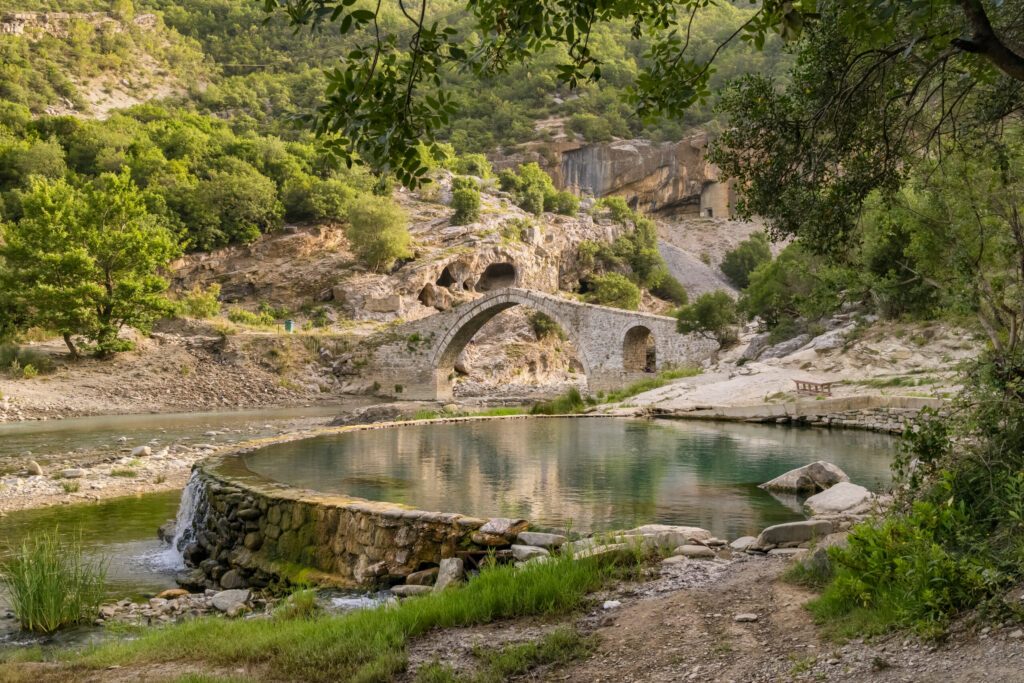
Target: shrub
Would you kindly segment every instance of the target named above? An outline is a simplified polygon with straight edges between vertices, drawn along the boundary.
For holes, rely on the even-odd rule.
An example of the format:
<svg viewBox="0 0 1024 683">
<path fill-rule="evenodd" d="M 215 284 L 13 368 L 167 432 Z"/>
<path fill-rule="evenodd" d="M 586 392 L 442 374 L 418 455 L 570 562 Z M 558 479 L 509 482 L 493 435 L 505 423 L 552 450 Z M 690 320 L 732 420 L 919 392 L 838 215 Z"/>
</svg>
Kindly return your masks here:
<svg viewBox="0 0 1024 683">
<path fill-rule="evenodd" d="M 451 220 L 451 225 L 464 225 L 475 222 L 480 219 L 480 214 L 481 200 L 479 191 L 474 187 L 462 187 L 454 189 L 452 195 L 451 206 L 454 211 Z"/>
<path fill-rule="evenodd" d="M 51 532 L 43 532 L 23 541 L 20 546 L 12 549 L 10 556 L 0 564 L 0 579 L 9 592 L 11 605 L 21 627 L 28 631 L 51 633 L 66 625 L 91 622 L 95 617 L 105 592 L 106 560 L 86 560 L 80 537 L 64 542 L 56 529 Z"/>
<path fill-rule="evenodd" d="M 772 257 L 767 234 L 763 232 L 756 232 L 742 242 L 734 249 L 726 253 L 720 267 L 722 271 L 733 285 L 740 289 L 746 288 L 749 283 L 749 276 L 758 266 L 771 260 Z"/>
<path fill-rule="evenodd" d="M 268 312 L 252 312 L 245 309 L 237 308 L 233 308 L 228 313 L 228 318 L 232 323 L 257 327 L 262 326 L 273 326 L 276 322 L 276 318 Z"/>
<path fill-rule="evenodd" d="M 624 198 L 617 196 L 611 196 L 600 199 L 600 205 L 609 210 L 613 220 L 624 225 L 635 218 L 635 212 L 629 207 Z"/>
<path fill-rule="evenodd" d="M 641 293 L 639 287 L 626 277 L 618 273 L 608 273 L 596 276 L 590 280 L 591 290 L 585 295 L 585 299 L 591 303 L 629 310 L 637 310 L 639 306 Z"/>
<path fill-rule="evenodd" d="M 364 195 L 351 206 L 348 213 L 349 226 L 346 233 L 356 255 L 369 267 L 378 272 L 390 270 L 398 259 L 412 256 L 407 214 L 388 197 Z"/>
<path fill-rule="evenodd" d="M 651 292 L 658 297 L 671 302 L 679 306 L 684 306 L 688 304 L 688 294 L 685 288 L 676 278 L 671 275 L 666 274 L 657 285 L 652 287 Z"/>
<path fill-rule="evenodd" d="M 749 282 L 739 303 L 739 309 L 751 318 L 760 317 L 767 328 L 771 329 L 788 320 L 799 318 L 816 319 L 837 309 L 841 303 L 840 292 L 846 288 L 851 278 L 848 271 L 838 267 L 825 266 L 821 259 L 794 243 L 785 248 L 774 260 L 764 262 L 749 275 Z"/>
<path fill-rule="evenodd" d="M 923 635 L 934 637 L 942 633 L 950 616 L 992 594 L 1004 578 L 983 554 L 956 552 L 958 546 L 962 551 L 966 533 L 972 526 L 963 501 L 937 504 L 918 500 L 908 512 L 883 520 L 874 520 L 856 525 L 849 535 L 847 547 L 830 549 L 829 556 L 833 566 L 833 577 L 821 596 L 808 606 L 817 619 L 837 630 L 837 635 L 874 634 L 898 627 L 912 627 Z"/>
<path fill-rule="evenodd" d="M 20 347 L 14 344 L 0 344 L 0 367 L 17 371 L 12 374 L 21 377 L 25 376 L 25 370 L 30 367 L 34 369 L 35 374 L 48 374 L 54 370 L 54 363 L 49 355 L 29 348 Z"/>
<path fill-rule="evenodd" d="M 176 305 L 178 315 L 201 319 L 212 318 L 220 313 L 220 304 L 219 299 L 221 288 L 219 284 L 213 282 L 205 290 L 197 284 L 190 290 L 179 298 Z"/>
<path fill-rule="evenodd" d="M 492 174 L 492 166 L 485 155 L 477 153 L 471 153 L 452 158 L 448 162 L 446 166 L 455 173 L 474 176 L 484 179 L 489 178 Z"/>
<path fill-rule="evenodd" d="M 539 311 L 534 311 L 529 316 L 529 322 L 537 340 L 541 340 L 549 336 L 553 336 L 559 339 L 566 339 L 566 333 L 556 321 L 544 313 Z"/>
<path fill-rule="evenodd" d="M 535 215 L 541 215 L 544 210 L 544 195 L 542 190 L 538 188 L 528 188 L 522 195 L 519 201 L 519 205 L 523 210 Z"/>
<path fill-rule="evenodd" d="M 571 216 L 575 216 L 578 211 L 580 202 L 576 196 L 567 190 L 562 190 L 544 197 L 544 210 L 563 215 Z"/>
<path fill-rule="evenodd" d="M 565 394 L 554 399 L 536 404 L 530 408 L 530 414 L 555 415 L 572 414 L 579 413 L 586 409 L 587 405 L 578 389 L 574 387 L 568 390 Z"/>
<path fill-rule="evenodd" d="M 696 333 L 716 340 L 720 347 L 724 348 L 736 342 L 737 336 L 734 326 L 737 319 L 736 304 L 726 292 L 717 291 L 703 294 L 694 303 L 683 307 L 676 314 L 678 331 L 682 333 Z"/>
</svg>

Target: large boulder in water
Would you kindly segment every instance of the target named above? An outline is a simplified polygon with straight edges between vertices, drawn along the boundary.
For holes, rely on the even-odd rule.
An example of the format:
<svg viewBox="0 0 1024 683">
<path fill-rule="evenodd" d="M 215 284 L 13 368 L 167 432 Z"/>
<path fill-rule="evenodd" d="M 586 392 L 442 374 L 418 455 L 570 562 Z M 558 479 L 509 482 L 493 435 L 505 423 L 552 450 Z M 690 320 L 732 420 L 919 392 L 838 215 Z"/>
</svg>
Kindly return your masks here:
<svg viewBox="0 0 1024 683">
<path fill-rule="evenodd" d="M 829 488 L 841 482 L 849 482 L 849 477 L 837 466 L 824 461 L 818 461 L 789 471 L 765 483 L 761 484 L 760 488 L 771 491 L 780 491 L 794 493 L 815 493 Z"/>
</svg>

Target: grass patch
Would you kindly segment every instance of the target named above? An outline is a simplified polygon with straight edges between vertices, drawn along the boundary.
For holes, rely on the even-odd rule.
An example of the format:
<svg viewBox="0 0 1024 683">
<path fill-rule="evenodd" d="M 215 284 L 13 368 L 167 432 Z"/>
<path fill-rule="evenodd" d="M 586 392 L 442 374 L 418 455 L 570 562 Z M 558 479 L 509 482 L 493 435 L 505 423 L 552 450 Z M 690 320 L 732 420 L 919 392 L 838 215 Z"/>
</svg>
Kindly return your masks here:
<svg viewBox="0 0 1024 683">
<path fill-rule="evenodd" d="M 583 412 L 589 405 L 597 405 L 593 399 L 585 400 L 579 390 L 575 387 L 570 389 L 564 394 L 553 399 L 535 404 L 530 410 L 530 414 L 553 415 L 573 414 Z"/>
<path fill-rule="evenodd" d="M 80 489 L 80 483 L 76 481 L 64 481 L 60 483 L 64 492 L 68 494 L 77 493 Z"/>
<path fill-rule="evenodd" d="M 511 645 L 496 651 L 487 650 L 477 647 L 473 655 L 480 661 L 481 669 L 474 674 L 460 675 L 449 667 L 436 662 L 423 667 L 417 672 L 416 683 L 501 683 L 513 677 L 525 674 L 541 666 L 563 664 L 586 657 L 595 649 L 597 640 L 595 636 L 584 636 L 575 629 L 562 626 L 537 641 Z"/>
<path fill-rule="evenodd" d="M 130 468 L 119 468 L 111 470 L 110 475 L 114 477 L 129 478 L 133 478 L 137 476 L 137 472 Z"/>
<path fill-rule="evenodd" d="M 11 606 L 21 627 L 25 630 L 49 634 L 64 626 L 91 621 L 96 615 L 105 592 L 106 560 L 86 560 L 80 537 L 74 537 L 69 541 L 61 540 L 58 529 L 26 539 L 19 547 L 13 548 L 9 558 L 0 565 L 0 579 L 10 594 Z"/>
<path fill-rule="evenodd" d="M 110 666 L 186 660 L 214 666 L 265 666 L 268 677 L 308 681 L 384 681 L 401 672 L 406 668 L 406 642 L 432 629 L 469 626 L 506 618 L 569 613 L 583 607 L 588 593 L 602 587 L 617 571 L 593 559 L 575 560 L 565 555 L 549 562 L 530 564 L 520 569 L 505 565 L 485 570 L 464 586 L 404 601 L 396 606 L 310 619 L 229 621 L 221 618 L 204 618 L 145 632 L 136 640 L 104 644 L 79 656 L 75 666 L 101 669 Z"/>
<path fill-rule="evenodd" d="M 556 415 L 582 413 L 589 407 L 604 403 L 611 403 L 620 402 L 637 395 L 663 386 L 676 379 L 695 376 L 701 374 L 701 369 L 696 367 L 688 367 L 663 371 L 652 377 L 634 383 L 623 389 L 607 393 L 598 393 L 596 397 L 583 397 L 577 388 L 573 388 L 564 394 L 551 400 L 536 404 L 530 409 L 530 414 Z"/>
<path fill-rule="evenodd" d="M 663 371 L 648 379 L 641 380 L 628 386 L 624 389 L 606 394 L 602 400 L 607 403 L 618 402 L 645 392 L 659 388 L 677 379 L 696 376 L 701 373 L 701 369 L 697 367 L 688 367 Z"/>
</svg>

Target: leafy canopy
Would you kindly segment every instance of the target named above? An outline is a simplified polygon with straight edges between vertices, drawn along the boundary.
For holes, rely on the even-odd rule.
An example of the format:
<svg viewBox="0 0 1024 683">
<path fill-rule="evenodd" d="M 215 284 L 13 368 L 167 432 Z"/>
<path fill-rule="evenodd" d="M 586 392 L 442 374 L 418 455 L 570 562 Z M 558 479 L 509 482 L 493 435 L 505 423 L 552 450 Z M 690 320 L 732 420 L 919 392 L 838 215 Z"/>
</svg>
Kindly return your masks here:
<svg viewBox="0 0 1024 683">
<path fill-rule="evenodd" d="M 14 293 L 15 304 L 27 324 L 61 332 L 73 356 L 79 354 L 71 335 L 81 335 L 94 343 L 94 350 L 102 356 L 129 346 L 117 334 L 126 325 L 146 331 L 156 318 L 172 311 L 172 307 L 163 295 L 168 283 L 158 274 L 179 252 L 178 242 L 162 220 L 148 211 L 144 198 L 127 173 L 102 175 L 94 184 L 79 188 L 61 180 L 32 179 L 22 201 L 22 216 L 18 221 L 0 226 L 0 258 L 4 263 L 2 290 Z"/>
<path fill-rule="evenodd" d="M 935 97 L 932 78 L 956 80 L 952 72 L 967 74 L 963 81 L 993 84 L 1001 78 L 1024 82 L 1024 58 L 1012 50 L 1019 32 L 1019 2 L 964 0 L 958 4 L 908 0 L 881 0 L 870 3 L 848 0 L 820 4 L 814 0 L 765 0 L 709 54 L 691 50 L 691 30 L 696 18 L 713 10 L 708 0 L 555 0 L 540 4 L 518 0 L 469 0 L 465 6 L 475 19 L 470 31 L 459 32 L 444 14 L 430 11 L 428 0 L 398 4 L 397 14 L 389 4 L 364 5 L 350 0 L 264 0 L 267 12 L 283 11 L 293 23 L 362 37 L 361 46 L 344 55 L 328 74 L 327 101 L 312 118 L 318 131 L 334 136 L 337 151 L 349 162 L 363 160 L 379 170 L 392 172 L 407 186 L 420 183 L 427 170 L 414 149 L 421 140 L 429 140 L 451 117 L 455 106 L 441 76 L 447 71 L 468 70 L 481 77 L 507 72 L 548 49 L 559 48 L 564 56 L 557 68 L 557 80 L 572 88 L 604 77 L 601 48 L 590 43 L 597 27 L 625 22 L 634 38 L 644 37 L 650 40 L 643 67 L 631 80 L 630 102 L 643 118 L 677 114 L 708 99 L 713 66 L 725 46 L 742 40 L 762 49 L 769 34 L 795 41 L 820 21 L 838 29 L 833 51 L 846 58 L 845 45 L 851 41 L 870 48 L 853 61 L 864 64 L 869 76 L 879 70 L 890 85 L 910 82 L 908 109 L 912 110 L 918 97 Z M 839 70 L 833 74 L 839 87 L 879 95 L 859 73 Z M 907 73 L 885 73 L 888 66 L 925 77 L 922 81 L 906 80 Z M 848 107 L 841 91 L 832 103 L 835 112 Z M 881 129 L 898 128 L 899 121 L 883 118 Z M 813 86 L 824 91 L 834 86 L 824 78 Z M 839 138 L 837 144 L 851 154 L 856 149 Z M 861 103 L 854 102 L 847 112 L 863 112 Z M 387 16 L 397 16 L 397 22 L 384 23 Z"/>
</svg>

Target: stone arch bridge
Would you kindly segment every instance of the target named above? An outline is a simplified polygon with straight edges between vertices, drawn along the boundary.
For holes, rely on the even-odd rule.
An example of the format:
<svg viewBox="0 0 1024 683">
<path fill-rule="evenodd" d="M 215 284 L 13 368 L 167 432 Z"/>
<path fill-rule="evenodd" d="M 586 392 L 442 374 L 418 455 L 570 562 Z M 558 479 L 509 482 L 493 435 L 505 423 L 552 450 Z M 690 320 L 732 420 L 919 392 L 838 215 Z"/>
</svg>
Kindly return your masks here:
<svg viewBox="0 0 1024 683">
<path fill-rule="evenodd" d="M 713 342 L 695 335 L 682 335 L 677 332 L 674 318 L 577 302 L 541 292 L 518 288 L 504 288 L 426 318 L 401 324 L 389 332 L 388 340 L 376 349 L 374 363 L 380 393 L 403 398 L 422 400 L 449 400 L 452 396 L 452 380 L 456 359 L 477 332 L 498 313 L 518 305 L 542 312 L 558 322 L 574 345 L 591 391 L 615 389 L 667 367 L 698 363 L 711 356 L 717 347 Z"/>
</svg>

